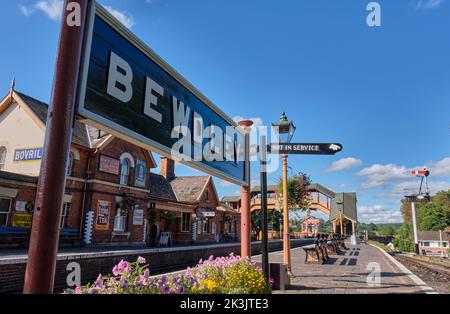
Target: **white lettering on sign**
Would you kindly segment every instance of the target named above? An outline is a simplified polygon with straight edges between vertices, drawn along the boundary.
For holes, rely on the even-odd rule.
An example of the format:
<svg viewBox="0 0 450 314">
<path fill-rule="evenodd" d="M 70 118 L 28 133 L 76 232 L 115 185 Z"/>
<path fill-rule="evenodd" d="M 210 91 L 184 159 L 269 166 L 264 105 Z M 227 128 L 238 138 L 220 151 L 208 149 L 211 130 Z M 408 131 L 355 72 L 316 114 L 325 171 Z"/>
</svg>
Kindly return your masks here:
<svg viewBox="0 0 450 314">
<path fill-rule="evenodd" d="M 128 103 L 132 98 L 133 94 L 132 83 L 133 77 L 133 73 L 131 68 L 129 64 L 123 59 L 118 56 L 118 55 L 111 51 L 110 56 L 107 87 L 107 93 L 117 99 L 124 103 Z"/>
<path fill-rule="evenodd" d="M 235 162 L 245 160 L 245 147 L 242 136 L 236 136 L 240 133 L 232 126 L 227 126 L 225 131 L 219 126 L 211 124 L 205 128 L 204 120 L 201 115 L 194 111 L 182 101 L 172 95 L 173 123 L 173 128 L 170 136 L 178 141 L 172 146 L 171 155 L 177 161 L 191 161 L 192 141 L 194 142 L 194 154 L 193 156 L 195 161 L 231 161 Z M 133 97 L 133 89 L 132 85 L 133 77 L 133 71 L 129 63 L 111 51 L 110 56 L 107 89 L 107 93 L 111 96 L 124 103 L 130 102 Z M 158 98 L 165 96 L 165 91 L 163 87 L 149 77 L 146 77 L 144 104 L 143 109 L 143 113 L 157 122 L 162 124 L 163 118 L 162 113 L 157 111 L 158 103 Z M 192 117 L 193 124 L 193 131 L 190 130 L 189 125 Z M 204 138 L 208 140 L 205 146 L 203 147 Z"/>
<path fill-rule="evenodd" d="M 154 81 L 148 77 L 146 77 L 146 86 L 145 97 L 144 110 L 144 114 L 150 117 L 156 121 L 160 123 L 162 122 L 162 114 L 155 110 L 152 106 L 158 107 L 158 97 L 151 92 L 154 92 L 160 96 L 164 96 L 164 89 L 158 84 Z"/>
</svg>

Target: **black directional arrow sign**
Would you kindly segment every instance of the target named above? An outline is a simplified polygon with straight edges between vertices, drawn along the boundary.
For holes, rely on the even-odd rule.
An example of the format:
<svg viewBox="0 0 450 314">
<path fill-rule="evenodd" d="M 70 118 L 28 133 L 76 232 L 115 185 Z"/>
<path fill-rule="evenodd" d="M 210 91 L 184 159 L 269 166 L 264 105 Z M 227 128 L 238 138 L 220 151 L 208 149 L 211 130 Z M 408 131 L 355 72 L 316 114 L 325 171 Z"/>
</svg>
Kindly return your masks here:
<svg viewBox="0 0 450 314">
<path fill-rule="evenodd" d="M 272 154 L 294 154 L 317 155 L 333 155 L 343 150 L 343 145 L 336 143 L 290 143 L 288 144 L 270 144 L 268 148 Z"/>
</svg>

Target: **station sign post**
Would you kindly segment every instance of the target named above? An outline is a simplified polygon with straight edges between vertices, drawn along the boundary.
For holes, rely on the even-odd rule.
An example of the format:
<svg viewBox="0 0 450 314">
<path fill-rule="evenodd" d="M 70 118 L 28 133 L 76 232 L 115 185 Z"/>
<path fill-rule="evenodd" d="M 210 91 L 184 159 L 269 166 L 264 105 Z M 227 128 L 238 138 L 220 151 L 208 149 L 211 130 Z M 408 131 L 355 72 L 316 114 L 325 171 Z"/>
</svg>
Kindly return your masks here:
<svg viewBox="0 0 450 314">
<path fill-rule="evenodd" d="M 46 126 L 45 144 L 37 193 L 35 214 L 33 220 L 24 288 L 24 293 L 52 293 L 54 281 L 59 238 L 61 209 L 66 182 L 66 168 L 72 137 L 73 123 L 77 119 L 122 139 L 233 183 L 248 187 L 251 181 L 248 174 L 249 162 L 249 136 L 233 121 L 107 11 L 93 0 L 64 0 L 60 37 L 52 94 Z"/>
</svg>

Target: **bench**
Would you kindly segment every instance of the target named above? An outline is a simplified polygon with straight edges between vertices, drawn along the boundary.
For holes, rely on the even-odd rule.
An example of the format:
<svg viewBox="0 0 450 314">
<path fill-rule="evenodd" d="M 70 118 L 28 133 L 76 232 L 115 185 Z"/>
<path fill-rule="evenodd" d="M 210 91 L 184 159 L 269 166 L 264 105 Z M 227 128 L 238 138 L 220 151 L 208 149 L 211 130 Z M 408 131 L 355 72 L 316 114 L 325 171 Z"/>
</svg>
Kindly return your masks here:
<svg viewBox="0 0 450 314">
<path fill-rule="evenodd" d="M 306 254 L 305 261 L 306 264 L 323 264 L 323 262 L 328 258 L 324 255 L 324 251 L 322 246 L 321 245 L 320 241 L 316 240 L 314 244 L 302 247 Z"/>
<path fill-rule="evenodd" d="M 73 246 L 81 246 L 83 240 L 79 235 L 79 229 L 75 228 L 65 228 L 60 231 L 60 244 L 66 244 L 70 243 Z"/>
<path fill-rule="evenodd" d="M 29 236 L 30 229 L 25 228 L 11 227 L 1 227 L 0 230 L 0 246 L 11 246 L 11 244 L 15 245 L 19 247 L 25 247 L 28 245 L 29 241 L 30 235 Z"/>
<path fill-rule="evenodd" d="M 364 235 L 360 235 L 362 236 L 359 236 L 360 243 L 363 243 L 367 245 L 367 241 L 365 236 Z"/>
</svg>

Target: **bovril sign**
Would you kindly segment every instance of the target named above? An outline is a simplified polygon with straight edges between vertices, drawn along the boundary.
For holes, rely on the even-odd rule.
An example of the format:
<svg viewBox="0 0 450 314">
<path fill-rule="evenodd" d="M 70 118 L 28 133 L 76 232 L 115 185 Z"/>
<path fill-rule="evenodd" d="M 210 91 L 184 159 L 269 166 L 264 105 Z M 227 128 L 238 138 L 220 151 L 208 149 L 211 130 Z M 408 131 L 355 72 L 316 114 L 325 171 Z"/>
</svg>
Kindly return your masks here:
<svg viewBox="0 0 450 314">
<path fill-rule="evenodd" d="M 88 123 L 124 139 L 184 163 L 190 166 L 238 184 L 249 184 L 245 174 L 245 164 L 248 148 L 248 144 L 242 131 L 237 127 L 236 123 L 210 101 L 177 72 L 119 22 L 101 6 L 92 1 L 91 15 L 88 19 L 88 36 L 84 49 L 83 65 L 81 74 L 79 102 L 77 115 Z"/>
<path fill-rule="evenodd" d="M 28 148 L 26 149 L 16 149 L 14 153 L 14 162 L 18 162 L 33 161 L 41 160 L 43 156 L 43 148 Z"/>
</svg>

